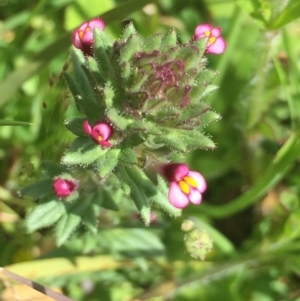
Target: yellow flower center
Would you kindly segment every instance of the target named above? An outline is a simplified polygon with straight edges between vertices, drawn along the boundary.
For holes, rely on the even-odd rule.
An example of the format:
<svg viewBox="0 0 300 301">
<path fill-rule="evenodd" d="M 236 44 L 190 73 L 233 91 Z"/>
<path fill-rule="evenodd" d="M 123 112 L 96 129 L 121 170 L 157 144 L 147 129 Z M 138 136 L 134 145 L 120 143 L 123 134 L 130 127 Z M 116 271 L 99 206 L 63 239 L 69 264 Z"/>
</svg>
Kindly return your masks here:
<svg viewBox="0 0 300 301">
<path fill-rule="evenodd" d="M 209 30 L 205 32 L 205 34 L 208 38 L 211 34 L 211 30 L 210 32 Z"/>
<path fill-rule="evenodd" d="M 87 29 L 86 27 L 84 31 L 82 30 L 79 31 L 79 36 L 81 40 L 85 32 L 87 32 L 91 30 L 88 26 Z"/>
<path fill-rule="evenodd" d="M 210 45 L 214 43 L 216 39 L 216 37 L 210 37 L 208 41 Z"/>
<path fill-rule="evenodd" d="M 180 182 L 179 180 L 179 184 L 181 191 L 185 193 L 185 194 L 189 194 L 190 189 L 188 185 L 185 181 L 181 180 Z"/>
<path fill-rule="evenodd" d="M 186 182 L 191 186 L 195 188 L 197 187 L 197 185 L 196 181 L 192 178 L 188 176 L 187 176 L 185 177 L 184 178 L 185 182 Z"/>
<path fill-rule="evenodd" d="M 102 136 L 100 134 L 97 139 L 99 142 L 103 140 Z"/>
<path fill-rule="evenodd" d="M 188 176 L 185 177 L 181 180 L 179 182 L 179 186 L 182 192 L 186 194 L 189 194 L 190 192 L 190 186 L 194 188 L 198 187 L 197 186 L 197 185 L 196 181 L 192 178 Z"/>
</svg>

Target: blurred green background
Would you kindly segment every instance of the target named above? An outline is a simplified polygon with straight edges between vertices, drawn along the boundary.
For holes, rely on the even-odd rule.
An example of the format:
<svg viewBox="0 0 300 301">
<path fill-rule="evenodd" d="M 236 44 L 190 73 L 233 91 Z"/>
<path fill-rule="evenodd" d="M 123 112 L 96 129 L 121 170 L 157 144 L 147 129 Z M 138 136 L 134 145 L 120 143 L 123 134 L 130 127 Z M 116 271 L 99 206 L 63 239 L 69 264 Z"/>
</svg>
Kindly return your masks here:
<svg viewBox="0 0 300 301">
<path fill-rule="evenodd" d="M 129 0 L 75 0 L 0 0 L 0 265 L 21 275 L 58 289 L 75 300 L 127 301 L 132 300 L 236 300 L 271 301 L 300 300 L 299 282 L 300 278 L 300 208 L 299 197 L 300 185 L 299 162 L 300 151 L 299 136 L 300 98 L 300 26 L 300 0 L 262 0 Z M 228 45 L 226 52 L 218 56 L 209 55 L 209 67 L 219 71 L 215 82 L 220 88 L 207 98 L 214 110 L 222 115 L 222 120 L 206 129 L 218 146 L 214 151 L 199 150 L 188 154 L 187 161 L 191 168 L 202 173 L 209 183 L 201 207 L 190 206 L 183 211 L 183 217 L 174 220 L 158 211 L 158 222 L 148 228 L 133 218 L 125 203 L 119 212 L 102 211 L 99 219 L 99 234 L 76 234 L 62 247 L 56 248 L 51 228 L 29 234 L 24 231 L 24 219 L 34 205 L 34 201 L 18 198 L 18 189 L 39 179 L 41 175 L 41 160 L 53 160 L 58 162 L 72 138 L 63 125 L 64 119 L 77 116 L 72 97 L 62 76 L 63 70 L 68 70 L 72 31 L 84 21 L 99 15 L 107 24 L 107 30 L 113 37 L 119 37 L 124 26 L 131 20 L 143 36 L 176 28 L 180 42 L 188 43 L 198 23 L 209 23 L 220 27 Z M 185 248 L 184 240 L 185 232 L 180 228 L 184 219 L 190 219 L 201 230 L 207 231 L 214 241 L 214 247 L 204 261 L 192 258 Z M 0 280 L 0 301 L 33 299 L 31 292 L 9 280 Z"/>
</svg>

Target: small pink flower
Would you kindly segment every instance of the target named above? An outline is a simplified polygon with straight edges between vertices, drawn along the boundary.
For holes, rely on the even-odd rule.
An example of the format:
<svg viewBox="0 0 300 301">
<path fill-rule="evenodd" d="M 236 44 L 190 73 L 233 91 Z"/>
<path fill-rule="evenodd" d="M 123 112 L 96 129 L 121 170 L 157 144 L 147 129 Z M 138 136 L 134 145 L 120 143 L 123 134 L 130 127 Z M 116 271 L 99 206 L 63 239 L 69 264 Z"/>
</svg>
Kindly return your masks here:
<svg viewBox="0 0 300 301">
<path fill-rule="evenodd" d="M 196 27 L 194 35 L 194 39 L 197 40 L 206 37 L 208 38 L 208 42 L 206 50 L 207 53 L 220 54 L 224 52 L 226 48 L 226 42 L 224 38 L 220 36 L 221 34 L 221 29 L 218 27 L 213 27 L 209 24 L 201 24 Z"/>
<path fill-rule="evenodd" d="M 200 204 L 202 200 L 202 194 L 206 189 L 207 186 L 204 177 L 199 173 L 194 171 L 190 171 L 188 166 L 186 164 L 178 163 L 168 164 L 162 167 L 162 172 L 165 177 L 169 182 L 170 184 L 168 196 L 170 203 L 175 207 L 181 209 L 186 207 L 190 202 L 196 205 Z"/>
<path fill-rule="evenodd" d="M 73 192 L 77 190 L 78 186 L 78 182 L 74 179 L 64 179 L 60 177 L 58 177 L 54 179 L 53 185 L 53 189 L 56 195 L 60 198 L 64 198 L 70 196 Z"/>
<path fill-rule="evenodd" d="M 96 126 L 91 127 L 88 121 L 85 121 L 83 125 L 84 130 L 88 135 L 92 137 L 93 140 L 102 146 L 109 147 L 112 145 L 108 140 L 112 135 L 113 133 L 113 129 L 108 123 L 104 122 L 100 122 L 95 125 Z"/>
<path fill-rule="evenodd" d="M 85 55 L 89 55 L 91 56 L 93 52 L 93 46 L 94 42 L 93 37 L 93 29 L 97 27 L 104 31 L 105 27 L 105 24 L 103 20 L 98 18 L 96 18 L 89 21 L 90 22 L 85 22 L 78 28 L 73 32 L 73 38 L 72 36 L 73 44 L 76 48 L 81 49 L 84 53 Z"/>
</svg>

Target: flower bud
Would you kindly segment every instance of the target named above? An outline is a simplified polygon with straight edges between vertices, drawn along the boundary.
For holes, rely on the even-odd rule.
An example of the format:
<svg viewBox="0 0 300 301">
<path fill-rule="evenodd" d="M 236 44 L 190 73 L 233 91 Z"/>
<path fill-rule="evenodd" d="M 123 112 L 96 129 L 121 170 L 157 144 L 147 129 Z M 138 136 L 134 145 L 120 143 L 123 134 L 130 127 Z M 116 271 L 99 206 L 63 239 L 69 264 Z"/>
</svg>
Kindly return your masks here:
<svg viewBox="0 0 300 301">
<path fill-rule="evenodd" d="M 94 39 L 93 36 L 93 29 L 97 27 L 104 31 L 105 27 L 105 24 L 103 20 L 98 18 L 96 18 L 89 21 L 90 22 L 85 22 L 78 28 L 73 32 L 73 44 L 76 48 L 80 49 L 85 53 L 83 54 L 91 56 L 93 52 Z"/>
<path fill-rule="evenodd" d="M 196 229 L 194 229 L 186 234 L 184 238 L 185 242 L 186 248 L 190 255 L 195 258 L 199 258 L 202 260 L 204 260 L 207 253 L 211 251 L 213 244 L 211 237 L 207 234 L 207 232 L 202 230 Z"/>
<path fill-rule="evenodd" d="M 74 179 L 65 179 L 61 177 L 58 177 L 54 179 L 53 186 L 54 193 L 60 198 L 65 198 L 69 196 L 78 189 L 78 182 Z"/>
</svg>

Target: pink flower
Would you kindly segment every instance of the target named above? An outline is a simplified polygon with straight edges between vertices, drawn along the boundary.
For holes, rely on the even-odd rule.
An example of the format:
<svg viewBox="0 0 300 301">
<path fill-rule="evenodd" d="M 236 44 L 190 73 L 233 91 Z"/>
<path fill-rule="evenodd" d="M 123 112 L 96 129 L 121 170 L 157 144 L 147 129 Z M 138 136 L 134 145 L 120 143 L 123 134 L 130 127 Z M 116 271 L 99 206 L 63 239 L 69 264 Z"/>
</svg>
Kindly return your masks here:
<svg viewBox="0 0 300 301">
<path fill-rule="evenodd" d="M 78 182 L 74 179 L 64 179 L 60 177 L 58 177 L 54 179 L 53 185 L 53 189 L 57 197 L 58 196 L 60 198 L 64 198 L 70 196 L 73 192 L 77 190 L 78 186 Z"/>
<path fill-rule="evenodd" d="M 226 48 L 226 42 L 224 38 L 220 36 L 221 34 L 221 29 L 217 27 L 213 27 L 209 24 L 201 24 L 196 27 L 194 35 L 194 39 L 197 40 L 206 37 L 208 38 L 208 42 L 206 50 L 207 53 L 220 54 L 224 52 Z"/>
<path fill-rule="evenodd" d="M 85 55 L 89 55 L 91 56 L 93 52 L 93 46 L 94 42 L 93 37 L 93 29 L 97 27 L 103 30 L 105 29 L 105 25 L 104 21 L 98 18 L 96 18 L 89 21 L 90 22 L 85 22 L 78 28 L 73 32 L 73 38 L 72 36 L 73 44 L 76 48 L 81 49 L 84 53 Z"/>
<path fill-rule="evenodd" d="M 190 202 L 196 205 L 200 204 L 202 200 L 202 194 L 205 191 L 207 186 L 204 177 L 199 173 L 194 171 L 190 171 L 189 168 L 186 164 L 178 163 L 168 164 L 162 167 L 162 172 L 165 177 L 170 183 L 169 191 L 168 196 L 170 203 L 175 207 L 181 209 L 186 207 Z"/>
<path fill-rule="evenodd" d="M 84 130 L 88 135 L 92 137 L 93 140 L 102 146 L 109 147 L 112 145 L 108 140 L 112 135 L 113 134 L 113 130 L 111 126 L 108 123 L 104 122 L 100 122 L 95 125 L 96 126 L 91 127 L 88 121 L 85 121 L 83 125 Z"/>
</svg>

